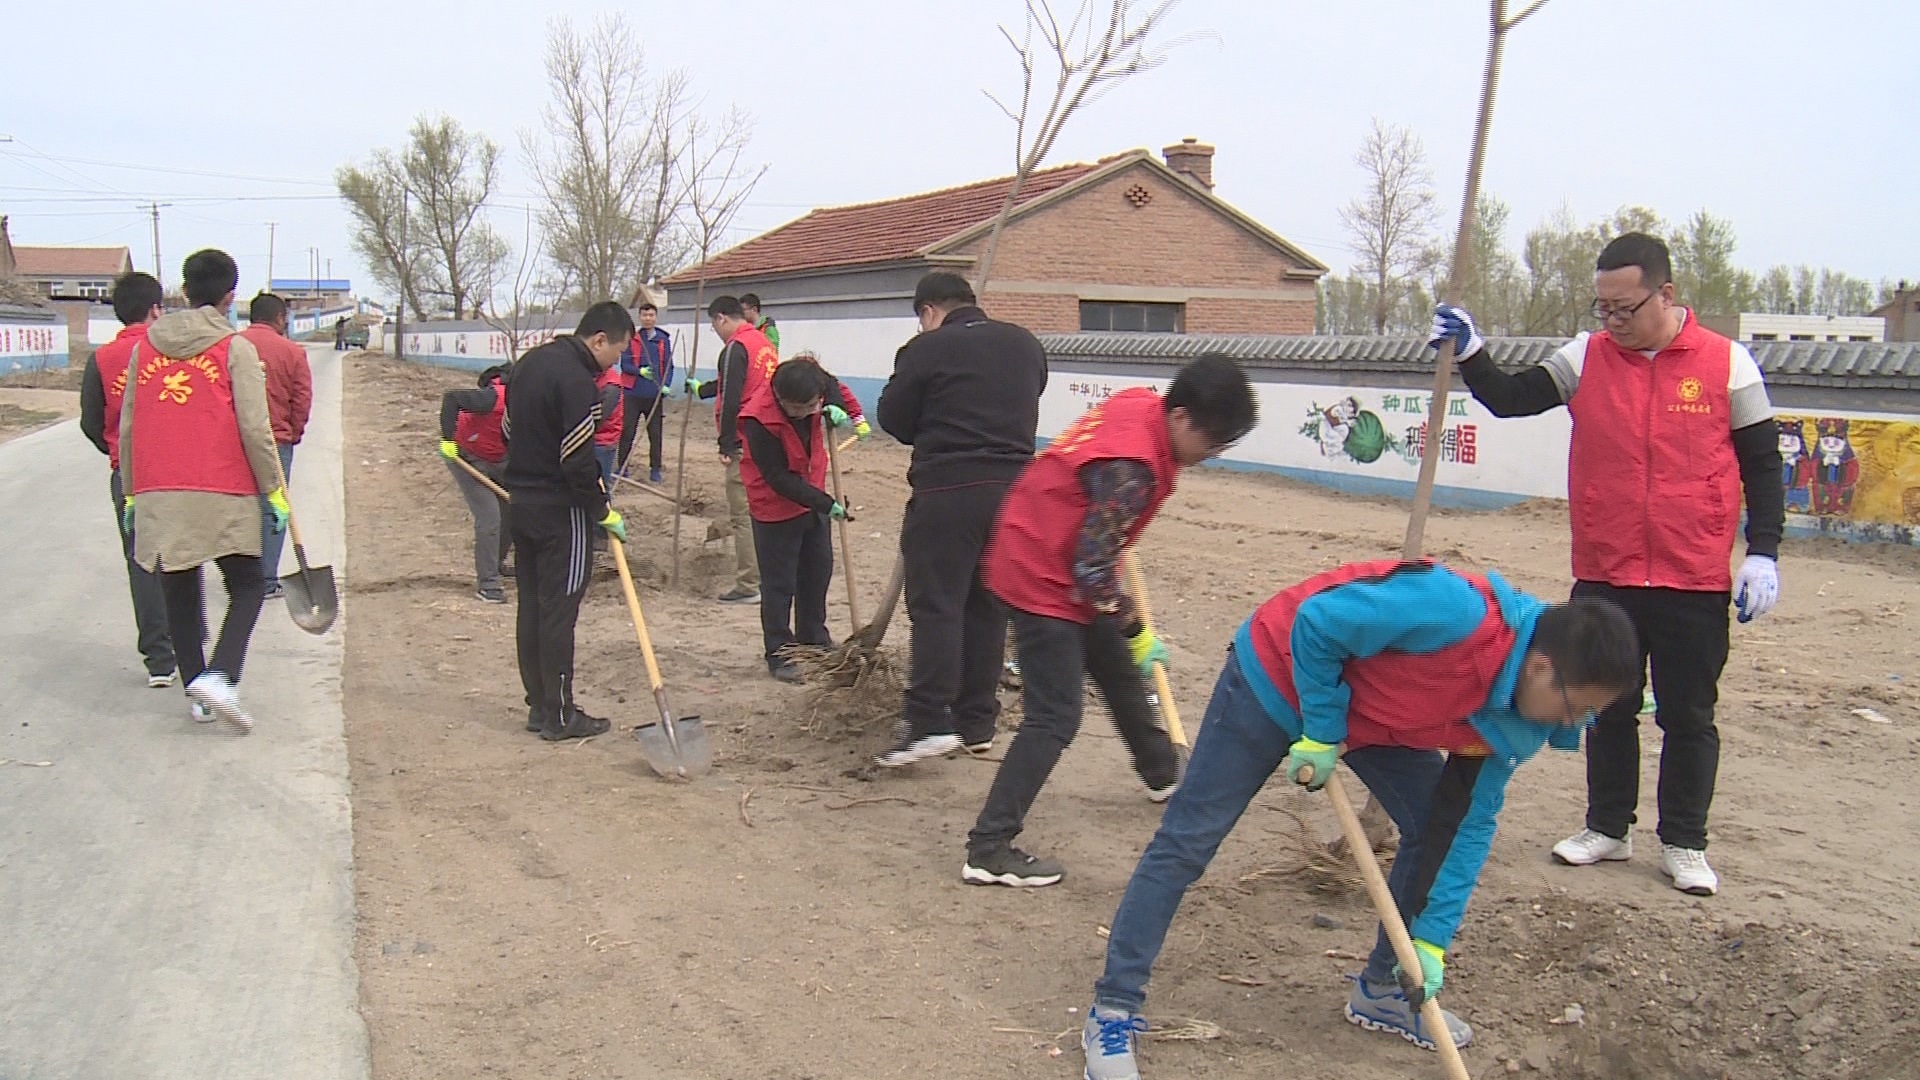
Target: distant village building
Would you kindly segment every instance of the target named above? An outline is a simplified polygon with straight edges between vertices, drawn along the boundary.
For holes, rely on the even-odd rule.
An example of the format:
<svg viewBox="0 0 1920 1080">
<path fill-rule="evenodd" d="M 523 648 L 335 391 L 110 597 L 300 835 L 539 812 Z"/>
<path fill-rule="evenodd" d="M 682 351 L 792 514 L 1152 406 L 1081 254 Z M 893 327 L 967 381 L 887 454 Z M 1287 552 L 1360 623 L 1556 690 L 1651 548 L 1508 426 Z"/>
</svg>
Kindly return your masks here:
<svg viewBox="0 0 1920 1080">
<path fill-rule="evenodd" d="M 1901 280 L 1891 300 L 1872 312 L 1873 316 L 1883 319 L 1885 324 L 1885 340 L 1891 342 L 1920 342 L 1920 286 L 1911 285 L 1907 280 Z"/>
<path fill-rule="evenodd" d="M 14 275 L 36 287 L 46 299 L 105 302 L 110 295 L 113 280 L 133 268 L 127 247 L 66 247 L 13 245 Z"/>
<path fill-rule="evenodd" d="M 353 303 L 351 283 L 349 279 L 311 278 L 276 278 L 270 282 L 270 291 L 282 297 L 293 307 L 335 308 Z"/>
<path fill-rule="evenodd" d="M 1884 319 L 1876 316 L 1844 316 L 1759 313 L 1743 313 L 1735 315 L 1698 315 L 1703 326 L 1726 337 L 1743 342 L 1791 341 L 1832 342 L 1879 342 L 1886 340 Z"/>
</svg>

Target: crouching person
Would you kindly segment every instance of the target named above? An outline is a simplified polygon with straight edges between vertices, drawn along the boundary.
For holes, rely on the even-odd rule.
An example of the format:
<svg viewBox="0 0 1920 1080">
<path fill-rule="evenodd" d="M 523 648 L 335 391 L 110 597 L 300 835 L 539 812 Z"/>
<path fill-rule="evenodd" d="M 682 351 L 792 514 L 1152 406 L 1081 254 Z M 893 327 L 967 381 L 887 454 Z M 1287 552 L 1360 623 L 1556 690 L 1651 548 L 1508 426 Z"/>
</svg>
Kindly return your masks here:
<svg viewBox="0 0 1920 1080">
<path fill-rule="evenodd" d="M 1633 625 L 1610 601 L 1581 599 L 1554 607 L 1512 588 L 1500 576 L 1462 573 L 1430 562 L 1382 561 L 1341 566 L 1280 592 L 1240 628 L 1209 703 L 1184 780 L 1129 882 L 1112 925 L 1106 961 L 1082 1035 L 1090 1080 L 1131 1080 L 1139 1075 L 1134 1053 L 1149 976 L 1180 901 L 1254 797 L 1285 759 L 1288 777 L 1317 790 L 1343 758 L 1392 818 L 1403 838 L 1388 883 L 1421 959 L 1420 993 L 1435 996 L 1442 987 L 1445 956 L 1490 848 L 1506 785 L 1515 768 L 1546 745 L 1575 751 L 1582 729 L 1603 709 L 1637 685 L 1639 653 Z M 1394 954 L 1383 929 L 1344 1009 L 1349 1022 L 1434 1048 L 1398 978 Z M 1458 1047 L 1471 1041 L 1469 1025 L 1447 1013 L 1448 1032 Z"/>
</svg>

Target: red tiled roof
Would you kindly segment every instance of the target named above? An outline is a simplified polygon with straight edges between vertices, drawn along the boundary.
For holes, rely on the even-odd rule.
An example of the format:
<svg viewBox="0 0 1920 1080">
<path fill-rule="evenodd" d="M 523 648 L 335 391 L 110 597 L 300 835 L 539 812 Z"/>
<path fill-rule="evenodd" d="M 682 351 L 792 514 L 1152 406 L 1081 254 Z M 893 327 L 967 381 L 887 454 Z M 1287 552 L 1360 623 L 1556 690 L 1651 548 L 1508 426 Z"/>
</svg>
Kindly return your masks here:
<svg viewBox="0 0 1920 1080">
<path fill-rule="evenodd" d="M 16 275 L 28 277 L 73 276 L 110 277 L 124 273 L 130 266 L 129 250 L 125 247 L 40 247 L 15 245 Z"/>
<path fill-rule="evenodd" d="M 939 242 L 989 220 L 998 213 L 1013 177 L 1002 178 L 886 201 L 817 210 L 712 257 L 705 270 L 708 280 L 738 279 L 825 268 L 879 264 L 909 259 Z M 1023 183 L 1017 205 L 1024 205 L 1072 183 L 1112 162 L 1065 165 L 1035 172 Z M 701 269 L 697 265 L 667 277 L 666 284 L 685 284 L 698 280 Z"/>
</svg>

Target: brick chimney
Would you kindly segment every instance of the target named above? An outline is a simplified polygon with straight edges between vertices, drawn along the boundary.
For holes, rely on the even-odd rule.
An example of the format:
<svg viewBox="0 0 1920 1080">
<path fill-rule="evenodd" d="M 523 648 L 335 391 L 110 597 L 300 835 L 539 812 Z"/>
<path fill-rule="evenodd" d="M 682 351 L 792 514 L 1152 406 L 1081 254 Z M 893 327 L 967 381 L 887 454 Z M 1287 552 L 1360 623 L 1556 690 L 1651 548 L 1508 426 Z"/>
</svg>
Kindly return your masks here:
<svg viewBox="0 0 1920 1080">
<path fill-rule="evenodd" d="M 1163 157 L 1168 167 L 1210 192 L 1214 187 L 1212 168 L 1215 150 L 1213 146 L 1200 143 L 1195 137 L 1186 137 L 1178 144 L 1163 148 Z"/>
</svg>

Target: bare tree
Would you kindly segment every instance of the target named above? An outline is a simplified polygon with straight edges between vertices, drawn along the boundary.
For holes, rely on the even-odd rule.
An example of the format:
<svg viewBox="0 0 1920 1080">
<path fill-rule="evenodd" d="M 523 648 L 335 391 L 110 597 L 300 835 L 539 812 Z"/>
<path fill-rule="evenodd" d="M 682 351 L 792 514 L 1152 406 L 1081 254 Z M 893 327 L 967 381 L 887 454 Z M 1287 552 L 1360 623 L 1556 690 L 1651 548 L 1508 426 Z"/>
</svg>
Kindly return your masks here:
<svg viewBox="0 0 1920 1080">
<path fill-rule="evenodd" d="M 552 262 L 566 269 L 590 302 L 624 294 L 656 272 L 662 237 L 682 211 L 673 165 L 674 127 L 686 106 L 687 79 L 681 71 L 651 82 L 639 40 L 624 16 L 609 13 L 583 35 L 564 17 L 550 22 L 545 64 L 551 99 L 543 113 L 543 135 L 522 133 L 523 148 L 545 200 L 539 218 Z"/>
<path fill-rule="evenodd" d="M 351 223 L 350 245 L 368 268 L 376 284 L 398 296 L 402 305 L 418 317 L 425 312 L 419 294 L 419 282 L 423 274 L 423 252 L 403 206 L 407 197 L 404 171 L 390 150 L 377 149 L 365 166 L 343 165 L 335 172 L 335 184 L 350 213 Z"/>
<path fill-rule="evenodd" d="M 692 235 L 699 257 L 692 321 L 692 341 L 686 374 L 690 379 L 698 367 L 702 324 L 705 318 L 705 294 L 711 257 L 766 170 L 766 166 L 751 166 L 742 161 L 751 133 L 751 120 L 737 108 L 728 111 L 716 127 L 694 112 L 687 116 L 680 137 L 679 175 Z M 680 562 L 681 506 L 684 498 L 686 446 L 694 402 L 687 402 L 679 436 L 673 539 L 673 560 L 669 585 L 678 588 Z"/>
<path fill-rule="evenodd" d="M 973 286 L 976 294 L 984 294 L 1001 237 L 1026 180 L 1048 156 L 1069 118 L 1129 77 L 1162 65 L 1172 50 L 1192 39 L 1190 35 L 1156 47 L 1150 42 L 1179 0 L 1079 0 L 1064 26 L 1048 0 L 1026 0 L 1023 32 L 1017 36 L 1003 24 L 1000 31 L 1018 56 L 1023 78 L 1017 106 L 988 91 L 987 95 L 1015 124 L 1016 171 L 976 266 Z M 1036 90 L 1045 110 L 1035 118 Z"/>
<path fill-rule="evenodd" d="M 410 131 L 410 144 L 399 160 L 405 188 L 417 204 L 409 227 L 418 230 L 418 243 L 425 254 L 424 277 L 416 282 L 416 295 L 445 301 L 455 319 L 469 312 L 477 316 L 487 293 L 485 284 L 497 280 L 511 252 L 479 216 L 499 180 L 500 149 L 482 134 L 465 132 L 453 118 L 418 118 Z"/>
<path fill-rule="evenodd" d="M 509 361 L 517 361 L 525 351 L 550 339 L 553 334 L 552 316 L 561 300 L 570 291 L 570 280 L 566 271 L 558 267 L 550 271 L 543 265 L 543 243 L 534 230 L 534 212 L 528 207 L 520 253 L 511 281 L 494 282 L 486 293 L 487 301 L 480 318 L 506 338 Z M 499 303 L 503 291 L 507 306 L 503 311 Z"/>
<path fill-rule="evenodd" d="M 1367 176 L 1363 193 L 1338 212 L 1359 254 L 1353 271 L 1371 282 L 1373 289 L 1375 334 L 1384 333 L 1393 307 L 1420 276 L 1433 270 L 1437 261 L 1433 232 L 1437 219 L 1435 190 L 1421 140 L 1406 128 L 1384 124 L 1376 117 L 1354 160 Z"/>
</svg>

